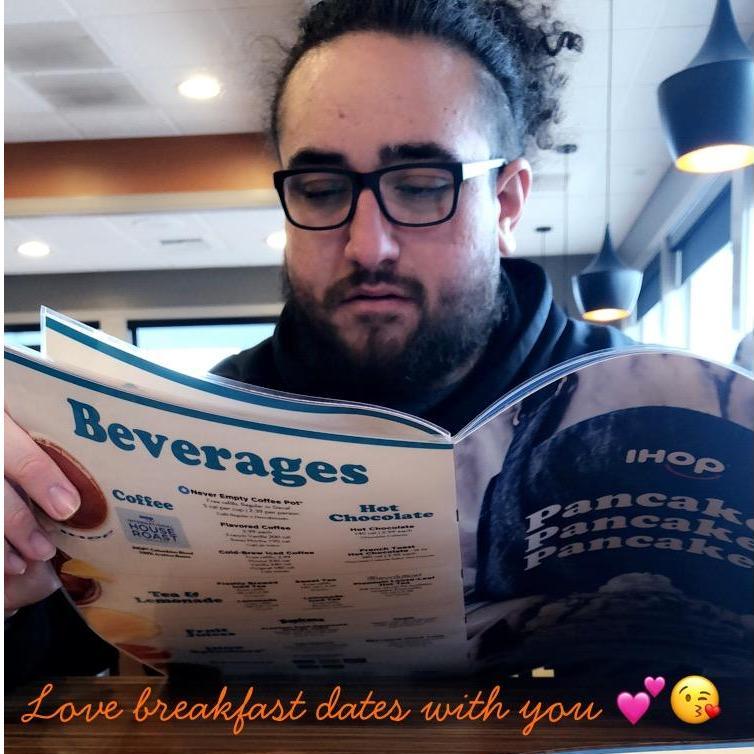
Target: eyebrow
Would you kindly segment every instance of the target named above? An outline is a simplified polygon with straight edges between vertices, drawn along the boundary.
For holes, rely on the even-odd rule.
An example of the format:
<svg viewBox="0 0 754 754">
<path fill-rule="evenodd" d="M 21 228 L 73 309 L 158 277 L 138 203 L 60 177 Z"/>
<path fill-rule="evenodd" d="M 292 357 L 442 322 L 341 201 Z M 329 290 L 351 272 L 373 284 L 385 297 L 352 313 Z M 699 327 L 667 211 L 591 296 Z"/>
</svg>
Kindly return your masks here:
<svg viewBox="0 0 754 754">
<path fill-rule="evenodd" d="M 680 689 L 678 693 L 680 694 L 681 693 L 685 690 L 684 689 L 688 688 L 689 687 L 685 685 L 685 686 Z"/>
<path fill-rule="evenodd" d="M 348 167 L 349 163 L 342 153 L 325 151 L 312 148 L 305 148 L 295 153 L 288 162 L 288 169 L 295 169 L 303 167 L 318 166 L 343 167 Z"/>
<path fill-rule="evenodd" d="M 442 146 L 434 142 L 413 142 L 407 143 L 385 145 L 379 149 L 379 161 L 382 166 L 406 160 L 434 160 L 448 162 L 458 160 L 457 156 Z M 288 169 L 323 166 L 346 168 L 350 166 L 350 162 L 343 153 L 321 150 L 314 148 L 305 148 L 296 152 L 288 161 Z"/>
<path fill-rule="evenodd" d="M 383 146 L 379 152 L 380 163 L 385 164 L 401 160 L 418 160 L 431 159 L 448 162 L 457 160 L 457 157 L 448 150 L 435 142 L 422 142 L 418 143 L 406 143 Z"/>
</svg>

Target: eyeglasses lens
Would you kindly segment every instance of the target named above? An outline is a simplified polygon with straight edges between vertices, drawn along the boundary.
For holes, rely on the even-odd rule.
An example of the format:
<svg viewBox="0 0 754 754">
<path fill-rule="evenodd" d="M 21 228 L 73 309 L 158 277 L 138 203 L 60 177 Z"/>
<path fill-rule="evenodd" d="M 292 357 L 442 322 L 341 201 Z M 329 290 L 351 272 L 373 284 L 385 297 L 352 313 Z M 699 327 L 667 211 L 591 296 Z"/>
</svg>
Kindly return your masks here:
<svg viewBox="0 0 754 754">
<path fill-rule="evenodd" d="M 390 216 L 395 220 L 402 223 L 419 225 L 441 221 L 447 218 L 452 210 L 454 195 L 454 181 L 453 174 L 446 170 L 435 168 L 412 168 L 387 172 L 382 175 L 379 185 L 384 204 Z"/>
<path fill-rule="evenodd" d="M 389 220 L 410 225 L 421 225 L 443 221 L 451 215 L 454 201 L 454 177 L 452 172 L 438 168 L 425 168 L 421 167 L 389 171 L 380 175 L 379 190 Z M 352 178 L 345 174 L 312 171 L 287 177 L 283 185 L 286 206 L 291 219 L 297 224 L 311 228 L 324 228 L 341 224 L 346 220 L 353 201 L 354 188 Z"/>
<path fill-rule="evenodd" d="M 315 228 L 336 225 L 344 221 L 350 211 L 353 194 L 353 186 L 350 176 L 324 172 L 309 172 L 289 176 L 283 184 L 285 200 L 288 211 L 294 221 L 301 225 Z"/>
</svg>

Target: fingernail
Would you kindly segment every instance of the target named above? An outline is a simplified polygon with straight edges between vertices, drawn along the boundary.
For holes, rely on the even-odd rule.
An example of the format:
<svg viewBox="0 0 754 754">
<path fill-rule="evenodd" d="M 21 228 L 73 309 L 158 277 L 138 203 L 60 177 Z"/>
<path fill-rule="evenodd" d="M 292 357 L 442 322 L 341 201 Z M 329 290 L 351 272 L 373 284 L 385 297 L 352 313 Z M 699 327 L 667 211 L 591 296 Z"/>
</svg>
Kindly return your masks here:
<svg viewBox="0 0 754 754">
<path fill-rule="evenodd" d="M 12 574 L 21 575 L 26 571 L 26 564 L 20 556 L 13 552 L 6 552 L 5 563 L 6 571 Z"/>
<path fill-rule="evenodd" d="M 58 485 L 53 485 L 48 491 L 52 506 L 58 516 L 62 519 L 67 519 L 75 513 L 81 503 L 74 494 L 65 488 Z"/>
<path fill-rule="evenodd" d="M 53 557 L 56 551 L 55 547 L 41 531 L 37 530 L 32 532 L 29 538 L 29 543 L 31 547 L 38 559 L 46 561 Z"/>
</svg>

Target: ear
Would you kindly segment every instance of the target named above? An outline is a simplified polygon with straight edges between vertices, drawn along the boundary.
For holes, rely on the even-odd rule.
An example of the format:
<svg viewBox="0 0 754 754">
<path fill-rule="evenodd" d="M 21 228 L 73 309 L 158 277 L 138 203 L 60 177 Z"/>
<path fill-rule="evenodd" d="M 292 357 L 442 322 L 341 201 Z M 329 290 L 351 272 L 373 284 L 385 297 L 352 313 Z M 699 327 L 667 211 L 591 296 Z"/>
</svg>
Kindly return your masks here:
<svg viewBox="0 0 754 754">
<path fill-rule="evenodd" d="M 525 158 L 518 158 L 506 166 L 497 178 L 497 196 L 500 208 L 500 213 L 498 223 L 498 242 L 501 256 L 508 256 L 514 253 L 516 249 L 516 240 L 513 232 L 521 216 L 531 188 L 532 176 L 531 166 Z"/>
</svg>

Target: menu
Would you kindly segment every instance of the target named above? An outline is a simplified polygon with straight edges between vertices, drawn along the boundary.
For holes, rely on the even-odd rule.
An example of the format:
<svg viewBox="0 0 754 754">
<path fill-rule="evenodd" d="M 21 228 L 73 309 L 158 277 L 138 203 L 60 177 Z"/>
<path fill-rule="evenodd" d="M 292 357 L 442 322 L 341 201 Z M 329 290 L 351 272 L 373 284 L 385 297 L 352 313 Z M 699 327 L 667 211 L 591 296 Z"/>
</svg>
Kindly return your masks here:
<svg viewBox="0 0 754 754">
<path fill-rule="evenodd" d="M 752 676 L 754 631 L 753 526 L 754 379 L 743 371 L 673 350 L 640 347 L 586 354 L 536 376 L 502 397 L 455 436 L 422 419 L 382 407 L 285 394 L 220 378 L 187 376 L 110 336 L 44 308 L 42 352 L 5 348 L 7 410 L 80 490 L 81 508 L 64 523 L 37 514 L 59 550 L 53 561 L 69 599 L 95 632 L 141 662 L 167 674 L 180 666 L 210 666 L 226 676 L 296 675 L 445 675 L 487 669 L 515 673 L 542 667 L 612 675 L 642 662 L 670 676 L 681 666 L 723 677 Z"/>
</svg>

